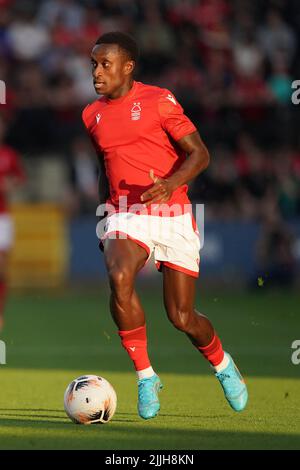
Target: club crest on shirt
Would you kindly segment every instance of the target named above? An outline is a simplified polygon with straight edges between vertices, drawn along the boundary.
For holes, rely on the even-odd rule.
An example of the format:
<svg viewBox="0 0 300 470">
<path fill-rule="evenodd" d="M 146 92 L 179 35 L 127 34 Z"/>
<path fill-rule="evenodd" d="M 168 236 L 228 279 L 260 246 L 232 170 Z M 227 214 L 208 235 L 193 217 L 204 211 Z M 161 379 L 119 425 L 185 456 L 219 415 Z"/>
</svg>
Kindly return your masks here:
<svg viewBox="0 0 300 470">
<path fill-rule="evenodd" d="M 134 102 L 132 107 L 131 110 L 131 120 L 135 121 L 140 119 L 141 115 L 141 109 L 140 102 Z"/>
</svg>

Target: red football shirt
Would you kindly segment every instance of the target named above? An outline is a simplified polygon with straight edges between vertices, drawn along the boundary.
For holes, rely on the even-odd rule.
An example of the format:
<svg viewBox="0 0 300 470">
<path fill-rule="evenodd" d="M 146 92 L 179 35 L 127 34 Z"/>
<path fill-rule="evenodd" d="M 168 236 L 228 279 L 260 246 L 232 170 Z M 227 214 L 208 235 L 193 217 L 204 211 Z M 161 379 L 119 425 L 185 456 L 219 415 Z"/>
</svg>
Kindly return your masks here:
<svg viewBox="0 0 300 470">
<path fill-rule="evenodd" d="M 0 213 L 6 213 L 8 209 L 6 195 L 3 186 L 5 178 L 10 177 L 16 178 L 17 180 L 22 181 L 26 178 L 25 177 L 18 155 L 15 150 L 8 146 L 2 145 L 4 146 L 0 146 Z"/>
<path fill-rule="evenodd" d="M 176 144 L 179 139 L 196 131 L 196 127 L 185 115 L 182 108 L 169 90 L 144 84 L 135 81 L 130 91 L 123 97 L 112 100 L 102 97 L 86 107 L 83 111 L 82 118 L 96 149 L 103 154 L 105 168 L 110 190 L 110 197 L 108 202 L 118 209 L 119 197 L 127 195 L 127 208 L 133 204 L 141 204 L 140 195 L 154 184 L 148 175 L 152 168 L 156 176 L 167 178 L 179 168 L 186 157 Z M 190 203 L 187 194 L 187 185 L 183 185 L 175 190 L 167 205 L 179 204 L 182 206 Z"/>
</svg>

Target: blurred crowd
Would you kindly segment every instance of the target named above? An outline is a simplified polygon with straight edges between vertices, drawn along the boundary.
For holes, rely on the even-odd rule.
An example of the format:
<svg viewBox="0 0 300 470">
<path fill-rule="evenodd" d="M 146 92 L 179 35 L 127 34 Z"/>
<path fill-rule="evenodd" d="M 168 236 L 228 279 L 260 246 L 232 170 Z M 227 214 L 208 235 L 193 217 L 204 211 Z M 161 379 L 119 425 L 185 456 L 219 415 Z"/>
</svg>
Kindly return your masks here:
<svg viewBox="0 0 300 470">
<path fill-rule="evenodd" d="M 119 30 L 132 34 L 140 45 L 141 56 L 136 75 L 138 80 L 168 88 L 173 92 L 189 116 L 196 124 L 211 154 L 210 168 L 191 185 L 191 195 L 194 200 L 206 203 L 206 218 L 221 220 L 261 220 L 267 212 L 278 212 L 281 217 L 292 218 L 300 215 L 300 148 L 298 107 L 291 102 L 292 81 L 300 77 L 299 41 L 300 29 L 300 2 L 295 0 L 152 0 L 0 0 L 0 77 L 7 85 L 7 105 L 1 105 L 1 113 L 7 127 L 7 142 L 22 154 L 24 161 L 37 162 L 48 155 L 58 155 L 67 168 L 66 187 L 64 201 L 71 213 L 94 211 L 97 198 L 97 172 L 94 155 L 81 124 L 81 111 L 86 104 L 96 98 L 91 79 L 90 51 L 98 36 L 108 31 Z"/>
</svg>

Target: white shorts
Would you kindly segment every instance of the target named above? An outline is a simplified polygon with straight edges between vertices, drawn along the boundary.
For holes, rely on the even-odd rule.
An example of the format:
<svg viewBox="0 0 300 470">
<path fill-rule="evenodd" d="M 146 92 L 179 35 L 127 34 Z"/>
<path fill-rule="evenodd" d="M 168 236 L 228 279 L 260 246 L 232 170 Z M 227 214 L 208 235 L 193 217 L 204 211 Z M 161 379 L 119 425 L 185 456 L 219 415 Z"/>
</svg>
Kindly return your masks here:
<svg viewBox="0 0 300 470">
<path fill-rule="evenodd" d="M 183 272 L 197 278 L 199 274 L 200 250 L 200 240 L 198 231 L 194 219 L 190 213 L 172 217 L 165 217 L 149 215 L 138 215 L 134 213 L 126 212 L 112 214 L 107 218 L 104 231 L 100 236 L 102 244 L 108 238 L 128 238 L 134 241 L 145 249 L 148 255 L 147 262 L 153 252 L 154 258 L 157 269 L 161 270 L 162 264 L 175 270 Z"/>
<path fill-rule="evenodd" d="M 5 251 L 8 250 L 12 246 L 14 239 L 14 225 L 11 216 L 7 214 L 0 214 L 0 252 L 1 250 Z"/>
</svg>

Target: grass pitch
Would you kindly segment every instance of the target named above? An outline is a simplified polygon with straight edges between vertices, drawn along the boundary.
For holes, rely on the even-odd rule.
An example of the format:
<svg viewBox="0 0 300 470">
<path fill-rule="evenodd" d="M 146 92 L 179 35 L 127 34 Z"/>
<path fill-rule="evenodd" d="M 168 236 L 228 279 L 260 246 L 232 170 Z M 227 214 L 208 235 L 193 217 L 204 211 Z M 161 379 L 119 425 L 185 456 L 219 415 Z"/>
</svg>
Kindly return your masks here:
<svg viewBox="0 0 300 470">
<path fill-rule="evenodd" d="M 164 314 L 160 286 L 146 290 L 144 284 L 140 290 L 148 321 L 149 352 L 155 370 L 159 373 L 164 385 L 161 395 L 161 411 L 157 418 L 147 421 L 140 420 L 136 411 L 136 379 L 130 361 L 121 345 L 108 311 L 108 293 L 106 287 L 99 288 L 98 292 L 81 292 L 69 290 L 62 293 L 15 294 L 11 296 L 7 308 L 5 333 L 1 336 L 7 346 L 7 365 L 0 365 L 0 449 L 169 449 L 300 449 L 300 420 L 299 416 L 300 366 L 291 364 L 292 342 L 300 338 L 299 297 L 296 293 L 271 293 L 260 290 L 255 294 L 204 293 L 199 298 L 198 306 L 213 322 L 222 340 L 225 349 L 232 354 L 246 379 L 249 390 L 249 404 L 243 413 L 234 413 L 224 399 L 222 390 L 207 364 L 184 336 L 170 325 Z M 64 415 L 63 396 L 65 388 L 72 379 L 83 374 L 100 374 L 112 383 L 118 395 L 118 407 L 113 420 L 106 425 L 83 426 L 75 425 Z"/>
</svg>

